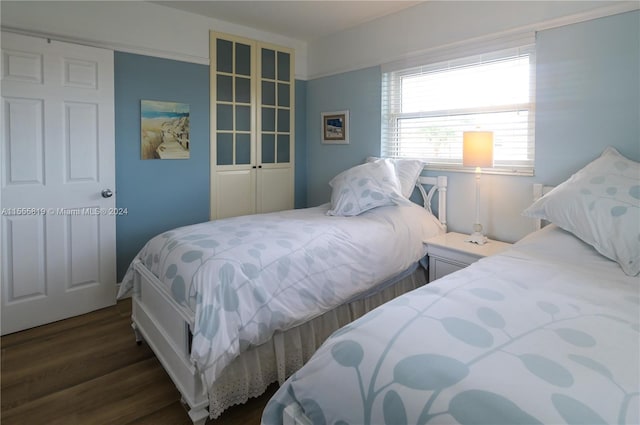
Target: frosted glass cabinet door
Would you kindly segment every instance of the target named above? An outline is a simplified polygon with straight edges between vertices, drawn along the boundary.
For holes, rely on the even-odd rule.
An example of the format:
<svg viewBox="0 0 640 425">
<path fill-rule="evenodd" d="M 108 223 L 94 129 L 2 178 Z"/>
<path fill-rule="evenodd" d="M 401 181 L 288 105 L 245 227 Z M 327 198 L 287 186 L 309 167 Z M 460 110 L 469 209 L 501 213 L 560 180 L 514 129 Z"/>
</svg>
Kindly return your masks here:
<svg viewBox="0 0 640 425">
<path fill-rule="evenodd" d="M 261 118 L 262 124 L 260 129 L 261 133 L 261 158 L 263 164 L 289 164 L 291 157 L 291 122 L 292 112 L 291 105 L 292 83 L 290 79 L 291 73 L 291 54 L 273 49 L 262 47 L 261 52 L 261 72 L 260 76 L 261 84 Z"/>
<path fill-rule="evenodd" d="M 225 34 L 212 32 L 210 41 L 211 73 L 211 157 L 212 161 L 211 184 L 211 219 L 240 215 L 289 209 L 294 206 L 294 102 L 294 53 L 292 49 Z"/>
<path fill-rule="evenodd" d="M 255 47 L 238 39 L 227 39 L 217 38 L 215 42 L 216 49 L 215 54 L 215 113 L 216 165 L 220 166 L 243 165 L 250 165 L 254 154 L 251 144 L 252 124 L 252 66 L 253 62 L 252 53 Z"/>
</svg>

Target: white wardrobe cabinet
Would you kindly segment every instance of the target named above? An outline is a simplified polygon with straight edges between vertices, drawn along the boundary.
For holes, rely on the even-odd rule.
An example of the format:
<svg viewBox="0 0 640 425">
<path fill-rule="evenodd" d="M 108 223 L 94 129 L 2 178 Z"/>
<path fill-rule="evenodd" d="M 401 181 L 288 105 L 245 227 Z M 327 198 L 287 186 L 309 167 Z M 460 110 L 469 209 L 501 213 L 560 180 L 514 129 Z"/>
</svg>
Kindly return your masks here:
<svg viewBox="0 0 640 425">
<path fill-rule="evenodd" d="M 216 219 L 234 216 L 291 209 L 294 203 L 294 51 L 290 49 L 230 35 L 212 32 L 210 36 L 211 80 L 211 218 Z"/>
</svg>

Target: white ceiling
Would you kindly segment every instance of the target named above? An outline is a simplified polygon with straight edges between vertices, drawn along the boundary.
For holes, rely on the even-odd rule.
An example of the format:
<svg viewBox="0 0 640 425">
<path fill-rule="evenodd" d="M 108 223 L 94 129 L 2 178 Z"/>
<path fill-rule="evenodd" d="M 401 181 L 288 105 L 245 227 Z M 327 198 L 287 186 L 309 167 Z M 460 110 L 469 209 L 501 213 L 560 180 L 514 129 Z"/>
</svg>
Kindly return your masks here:
<svg viewBox="0 0 640 425">
<path fill-rule="evenodd" d="M 338 32 L 421 3 L 423 1 L 406 1 L 402 0 L 386 1 L 315 1 L 311 0 L 289 1 L 270 1 L 266 0 L 258 1 L 239 0 L 233 1 L 196 1 L 180 0 L 178 1 L 152 1 L 154 3 L 228 22 L 249 27 L 303 41 L 309 42 L 327 35 Z"/>
</svg>

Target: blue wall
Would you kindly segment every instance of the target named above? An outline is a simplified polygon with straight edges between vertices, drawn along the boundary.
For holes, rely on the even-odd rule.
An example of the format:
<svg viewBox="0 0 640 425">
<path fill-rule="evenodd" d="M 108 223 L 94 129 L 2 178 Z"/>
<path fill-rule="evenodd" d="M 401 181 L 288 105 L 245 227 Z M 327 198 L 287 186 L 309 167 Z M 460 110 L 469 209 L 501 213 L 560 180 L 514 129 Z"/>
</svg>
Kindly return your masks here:
<svg viewBox="0 0 640 425">
<path fill-rule="evenodd" d="M 136 254 L 149 239 L 162 232 L 177 227 L 209 220 L 210 189 L 209 98 L 209 66 L 119 52 L 115 52 L 116 198 L 117 207 L 128 209 L 128 215 L 116 217 L 117 276 L 119 282 Z M 172 101 L 190 104 L 190 158 L 186 160 L 140 160 L 140 103 L 142 99 Z M 306 141 L 306 82 L 296 80 L 295 208 L 306 207 L 307 146 Z"/>
<path fill-rule="evenodd" d="M 209 220 L 209 66 L 194 64 L 125 53 L 115 52 L 115 59 L 116 195 L 117 207 L 128 209 L 128 215 L 116 217 L 116 239 L 118 282 L 122 278 L 130 262 L 145 243 L 152 237 L 166 230 L 176 227 Z M 171 101 L 190 104 L 190 158 L 186 160 L 140 160 L 140 103 L 141 99 Z"/>
<path fill-rule="evenodd" d="M 533 230 L 533 221 L 519 215 L 531 202 L 533 182 L 557 185 L 601 153 L 606 146 L 613 145 L 622 153 L 635 160 L 640 160 L 640 12 L 636 11 L 539 32 L 537 40 L 536 123 L 536 177 L 482 175 L 481 221 L 488 235 L 501 240 L 515 241 Z M 340 171 L 362 162 L 367 155 L 380 155 L 380 118 L 381 74 L 378 66 L 309 81 L 307 111 L 309 167 L 307 200 L 310 206 L 329 201 L 328 181 Z M 448 220 L 450 230 L 469 233 L 473 223 L 474 179 L 472 174 L 457 172 L 428 172 L 429 176 L 439 174 L 449 176 Z M 320 112 L 349 108 L 351 116 L 351 145 L 320 145 Z"/>
<path fill-rule="evenodd" d="M 599 155 L 605 146 L 612 145 L 628 157 L 640 162 L 640 12 L 637 11 L 540 32 L 537 39 L 537 80 L 536 173 L 541 181 L 555 184 L 561 182 L 583 166 L 586 161 Z"/>
<path fill-rule="evenodd" d="M 328 183 L 335 175 L 348 168 L 364 161 L 367 156 L 380 154 L 381 92 L 380 88 L 381 74 L 379 66 L 309 81 L 307 88 L 307 135 L 308 145 L 307 206 L 315 206 L 328 201 L 330 197 L 330 190 Z M 349 145 L 341 145 L 321 144 L 321 112 L 349 110 L 350 116 Z"/>
</svg>

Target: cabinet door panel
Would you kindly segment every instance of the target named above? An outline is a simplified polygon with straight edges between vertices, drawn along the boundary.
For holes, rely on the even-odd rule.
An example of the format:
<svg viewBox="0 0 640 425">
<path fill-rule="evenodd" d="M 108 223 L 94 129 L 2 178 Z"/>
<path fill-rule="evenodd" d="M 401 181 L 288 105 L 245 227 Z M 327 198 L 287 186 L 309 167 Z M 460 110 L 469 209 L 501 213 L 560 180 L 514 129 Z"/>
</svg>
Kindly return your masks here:
<svg viewBox="0 0 640 425">
<path fill-rule="evenodd" d="M 216 213 L 215 216 L 217 219 L 251 214 L 255 213 L 255 171 L 251 169 L 247 170 L 218 171 L 215 179 L 217 199 L 213 200 Z"/>
<path fill-rule="evenodd" d="M 231 165 L 234 163 L 233 158 L 233 134 L 229 133 L 217 133 L 216 154 L 216 165 Z"/>
<path fill-rule="evenodd" d="M 290 85 L 285 83 L 278 83 L 278 106 L 285 107 L 289 107 L 290 105 Z"/>
<path fill-rule="evenodd" d="M 225 72 L 229 73 L 233 72 L 233 64 L 232 60 L 233 54 L 233 43 L 227 40 L 217 39 L 216 42 L 216 58 L 217 68 L 216 68 L 218 72 Z"/>
<path fill-rule="evenodd" d="M 248 106 L 236 106 L 236 116 L 235 131 L 251 131 L 251 108 Z"/>
<path fill-rule="evenodd" d="M 277 135 L 277 163 L 290 163 L 290 137 L 287 135 Z"/>
<path fill-rule="evenodd" d="M 233 107 L 230 105 L 222 104 L 218 104 L 216 114 L 217 130 L 233 130 Z"/>
<path fill-rule="evenodd" d="M 257 192 L 258 200 L 258 211 L 263 213 L 279 211 L 293 208 L 293 191 L 291 190 L 292 182 L 292 167 L 286 167 L 284 168 L 264 168 L 258 171 L 258 176 Z"/>
<path fill-rule="evenodd" d="M 262 48 L 261 51 L 261 61 L 262 65 L 261 70 L 261 74 L 262 78 L 271 79 L 275 79 L 275 73 L 276 75 L 275 66 L 275 51 L 270 49 L 266 49 Z"/>
<path fill-rule="evenodd" d="M 235 101 L 239 103 L 244 103 L 249 104 L 251 101 L 251 80 L 248 78 L 236 77 L 235 82 L 236 80 L 236 88 Z"/>
<path fill-rule="evenodd" d="M 286 109 L 278 108 L 277 113 L 277 131 L 280 133 L 288 133 L 290 130 L 290 112 Z"/>
<path fill-rule="evenodd" d="M 217 75 L 216 84 L 217 89 L 217 93 L 216 100 L 224 102 L 231 102 L 233 98 L 233 82 L 232 77 L 225 75 Z"/>
<path fill-rule="evenodd" d="M 251 75 L 251 46 L 244 44 L 240 43 L 236 43 L 236 50 L 235 73 L 241 75 Z"/>
<path fill-rule="evenodd" d="M 275 83 L 268 81 L 262 81 L 262 104 L 267 105 L 276 106 L 276 98 Z"/>
<path fill-rule="evenodd" d="M 277 52 L 277 65 L 278 81 L 290 81 L 290 54 L 283 52 Z"/>
<path fill-rule="evenodd" d="M 236 135 L 236 164 L 243 164 L 247 165 L 251 163 L 251 134 L 246 134 L 240 133 Z"/>
<path fill-rule="evenodd" d="M 271 132 L 275 131 L 275 127 L 276 127 L 275 123 L 276 117 L 275 110 L 274 108 L 262 107 L 262 131 L 271 131 Z"/>
<path fill-rule="evenodd" d="M 261 155 L 261 162 L 264 164 L 271 164 L 276 162 L 276 149 L 275 134 L 262 134 Z"/>
</svg>

